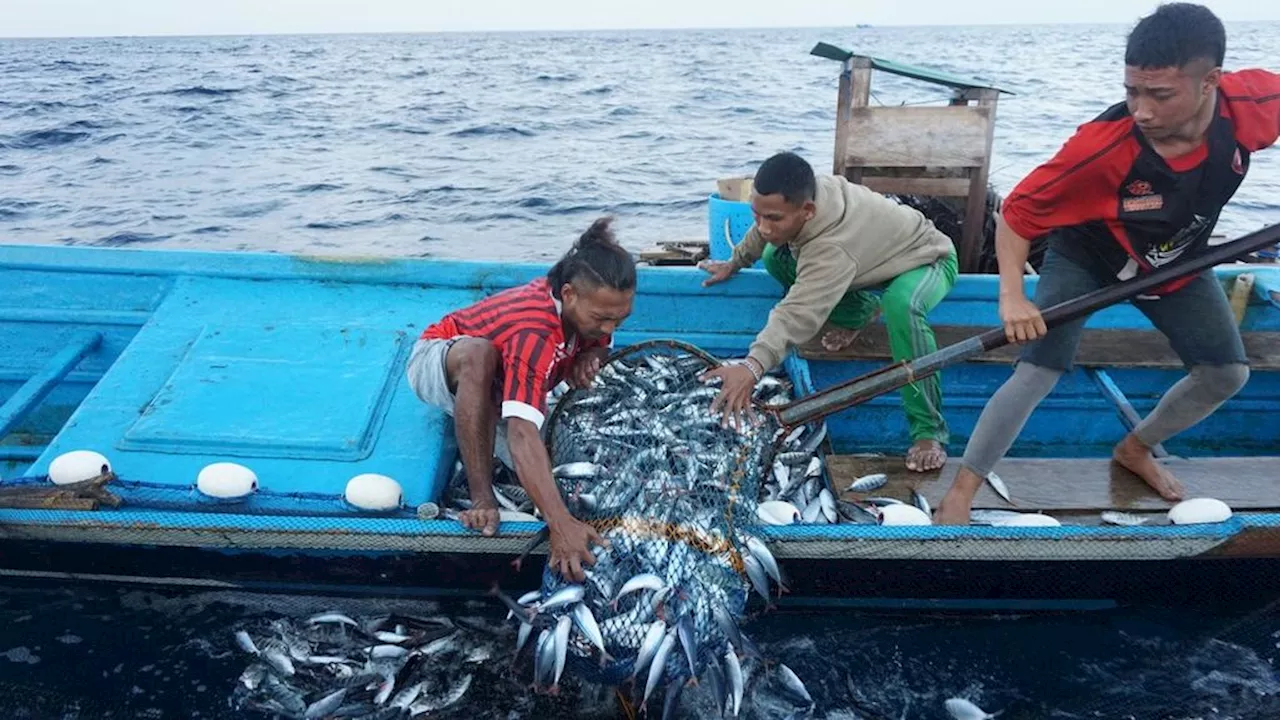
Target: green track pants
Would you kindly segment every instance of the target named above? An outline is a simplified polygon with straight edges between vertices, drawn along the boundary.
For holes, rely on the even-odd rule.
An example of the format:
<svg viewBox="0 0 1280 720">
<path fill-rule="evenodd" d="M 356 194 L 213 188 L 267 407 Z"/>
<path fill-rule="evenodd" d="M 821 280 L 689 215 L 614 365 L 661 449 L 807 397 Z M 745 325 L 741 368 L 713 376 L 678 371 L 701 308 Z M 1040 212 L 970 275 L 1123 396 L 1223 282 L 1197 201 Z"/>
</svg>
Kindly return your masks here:
<svg viewBox="0 0 1280 720">
<path fill-rule="evenodd" d="M 935 336 L 927 319 L 928 314 L 950 291 L 954 285 L 958 269 L 955 252 L 939 260 L 904 273 L 880 287 L 848 291 L 829 315 L 828 322 L 834 326 L 856 330 L 866 325 L 879 309 L 883 313 L 893 360 L 897 362 L 921 357 L 937 349 Z M 931 438 L 945 446 L 949 440 L 949 430 L 941 412 L 942 402 L 940 378 L 936 374 L 902 387 L 901 395 L 913 442 Z M 788 290 L 796 280 L 796 261 L 790 253 L 778 254 L 774 245 L 766 245 L 762 259 L 765 269 Z"/>
</svg>

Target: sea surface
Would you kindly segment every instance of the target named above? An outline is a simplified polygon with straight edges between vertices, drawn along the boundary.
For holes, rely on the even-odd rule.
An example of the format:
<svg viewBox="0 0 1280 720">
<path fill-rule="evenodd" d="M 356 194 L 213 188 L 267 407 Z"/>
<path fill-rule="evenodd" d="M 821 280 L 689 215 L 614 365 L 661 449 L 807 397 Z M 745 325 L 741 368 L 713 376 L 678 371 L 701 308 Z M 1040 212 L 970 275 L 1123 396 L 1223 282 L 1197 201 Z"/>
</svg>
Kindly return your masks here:
<svg viewBox="0 0 1280 720">
<path fill-rule="evenodd" d="M 622 242 L 636 249 L 664 240 L 706 236 L 706 199 L 718 177 L 747 173 L 775 150 L 797 150 L 821 170 L 831 167 L 837 64 L 807 54 L 817 41 L 989 81 L 1014 93 L 1000 99 L 992 180 L 1002 195 L 1038 163 L 1048 159 L 1077 126 L 1121 99 L 1123 26 L 1052 26 L 490 34 L 0 40 L 0 242 L 550 261 L 598 215 L 616 214 Z M 1137 610 L 955 617 L 788 610 L 750 620 L 747 630 L 767 655 L 786 663 L 806 683 L 816 702 L 812 717 L 836 720 L 945 719 L 944 699 L 965 696 L 1003 719 L 1259 720 L 1280 718 L 1280 620 L 1270 610 L 1242 617 Z M 450 683 L 471 675 L 468 693 L 435 717 L 618 717 L 612 701 L 569 682 L 563 697 L 545 699 L 527 691 L 527 669 L 511 661 L 514 633 L 493 601 L 475 600 L 362 599 L 147 589 L 91 584 L 29 584 L 0 584 L 0 716 L 7 718 L 267 718 L 236 704 L 238 677 L 252 660 L 234 643 L 234 630 L 335 609 L 365 618 L 394 611 L 459 619 L 488 659 L 439 668 Z M 1280 151 L 1258 153 L 1249 177 L 1224 215 L 1218 232 L 1238 236 L 1280 219 Z M 1229 26 L 1228 67 L 1280 66 L 1280 24 Z M 786 718 L 793 712 L 766 670 L 751 668 L 743 718 Z M 876 74 L 874 103 L 936 104 L 946 97 L 936 86 Z M 705 690 L 689 688 L 681 718 L 712 716 Z"/>
<path fill-rule="evenodd" d="M 1012 93 L 999 101 L 991 180 L 1001 194 L 1056 151 L 1077 126 L 1122 99 L 1124 27 L 1082 25 L 472 34 L 0 40 L 0 242 L 507 259 L 551 261 L 599 214 L 617 214 L 620 239 L 633 249 L 679 238 L 706 238 L 706 200 L 718 177 L 749 173 L 767 156 L 782 149 L 800 152 L 821 172 L 832 168 L 838 63 L 808 54 L 817 41 L 987 81 Z M 1275 221 L 1280 209 L 1280 152 L 1262 152 L 1218 227 L 1232 237 Z M 1273 67 L 1280 56 L 1280 24 L 1231 25 L 1227 68 Z M 943 87 L 877 72 L 872 86 L 873 104 L 940 104 L 948 94 Z"/>
</svg>

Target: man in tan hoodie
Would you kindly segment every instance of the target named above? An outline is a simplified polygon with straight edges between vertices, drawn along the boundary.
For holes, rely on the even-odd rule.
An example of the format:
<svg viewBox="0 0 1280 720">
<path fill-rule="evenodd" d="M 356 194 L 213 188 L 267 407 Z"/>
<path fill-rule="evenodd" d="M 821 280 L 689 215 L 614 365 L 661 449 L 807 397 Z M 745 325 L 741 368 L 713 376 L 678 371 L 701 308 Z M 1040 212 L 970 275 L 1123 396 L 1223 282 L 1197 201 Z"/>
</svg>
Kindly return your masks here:
<svg viewBox="0 0 1280 720">
<path fill-rule="evenodd" d="M 954 243 L 919 212 L 837 175 L 817 176 L 806 161 L 793 153 L 781 153 L 766 159 L 755 175 L 751 202 L 756 221 L 726 262 L 705 262 L 700 266 L 710 274 L 703 286 L 721 282 L 762 258 L 766 270 L 786 288 L 785 297 L 775 306 L 743 361 L 729 363 L 704 375 L 705 379 L 720 377 L 723 385 L 711 407 L 734 419 L 747 410 L 755 383 L 781 361 L 790 347 L 810 341 L 827 322 L 835 328 L 824 334 L 823 345 L 833 352 L 849 345 L 865 325 L 883 312 L 894 362 L 916 358 L 936 350 L 936 341 L 926 316 L 952 289 L 958 268 Z M 941 389 L 936 374 L 901 389 L 912 442 L 905 459 L 908 469 L 923 472 L 937 470 L 945 464 L 949 431 L 941 412 Z"/>
</svg>

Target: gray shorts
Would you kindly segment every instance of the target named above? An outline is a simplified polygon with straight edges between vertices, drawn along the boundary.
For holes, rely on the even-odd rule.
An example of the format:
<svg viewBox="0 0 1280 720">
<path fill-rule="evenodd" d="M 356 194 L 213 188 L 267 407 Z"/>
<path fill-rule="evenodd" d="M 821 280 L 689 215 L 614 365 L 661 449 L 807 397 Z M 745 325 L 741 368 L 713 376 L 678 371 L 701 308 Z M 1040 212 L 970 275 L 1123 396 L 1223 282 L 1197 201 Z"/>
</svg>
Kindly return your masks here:
<svg viewBox="0 0 1280 720">
<path fill-rule="evenodd" d="M 406 367 L 407 380 L 418 398 L 425 403 L 442 410 L 453 418 L 456 399 L 448 385 L 446 362 L 448 350 L 457 338 L 449 339 L 420 339 L 415 343 Z M 507 441 L 507 421 L 500 417 L 496 429 L 494 445 L 495 456 L 509 468 L 514 469 Z"/>
<path fill-rule="evenodd" d="M 1244 364 L 1248 363 L 1240 334 L 1226 295 L 1211 270 L 1201 274 L 1186 286 L 1174 292 L 1155 299 L 1136 299 L 1132 302 L 1166 338 L 1185 366 Z M 1103 283 L 1085 267 L 1050 248 L 1046 251 L 1033 302 L 1043 309 L 1103 287 Z M 1045 336 L 1024 346 L 1019 359 L 1038 366 L 1061 371 L 1070 371 L 1087 317 L 1050 329 Z"/>
</svg>

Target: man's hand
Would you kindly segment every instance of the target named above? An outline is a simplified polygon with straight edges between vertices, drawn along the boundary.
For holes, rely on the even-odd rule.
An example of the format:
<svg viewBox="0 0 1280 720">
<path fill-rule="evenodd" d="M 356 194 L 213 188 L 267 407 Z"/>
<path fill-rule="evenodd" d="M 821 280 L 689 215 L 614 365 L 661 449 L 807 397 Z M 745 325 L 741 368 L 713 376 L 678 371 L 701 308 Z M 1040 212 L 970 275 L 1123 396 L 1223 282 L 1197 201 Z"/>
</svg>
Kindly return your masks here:
<svg viewBox="0 0 1280 720">
<path fill-rule="evenodd" d="M 699 379 L 705 382 L 713 378 L 720 378 L 722 382 L 721 390 L 713 400 L 710 407 L 712 413 L 719 411 L 724 412 L 721 423 L 724 427 L 732 424 L 735 428 L 740 426 L 744 411 L 749 419 L 754 419 L 754 412 L 751 407 L 751 400 L 756 381 L 753 371 L 744 364 L 726 364 L 700 375 Z M 745 361 L 755 363 L 749 359 Z"/>
<path fill-rule="evenodd" d="M 728 279 L 737 272 L 737 268 L 728 262 L 721 262 L 705 260 L 698 264 L 698 267 L 711 275 L 702 282 L 703 287 L 707 287 L 724 281 Z"/>
<path fill-rule="evenodd" d="M 1039 308 L 1024 296 L 1019 294 L 1000 298 L 999 305 L 999 313 L 1008 341 L 1015 344 L 1034 340 L 1046 334 L 1047 330 Z"/>
<path fill-rule="evenodd" d="M 568 378 L 568 383 L 572 388 L 579 389 L 590 387 L 602 365 L 603 353 L 594 350 L 580 354 L 576 359 Z"/>
<path fill-rule="evenodd" d="M 578 583 L 585 581 L 584 565 L 591 566 L 595 565 L 596 559 L 591 549 L 592 543 L 607 547 L 608 541 L 600 537 L 594 528 L 569 515 L 553 523 L 548 522 L 550 551 L 549 559 L 551 567 L 568 580 Z"/>
<path fill-rule="evenodd" d="M 474 530 L 480 530 L 484 536 L 493 536 L 499 527 L 500 516 L 496 501 L 490 492 L 490 498 L 472 502 L 472 509 L 458 513 L 458 520 L 464 527 Z"/>
</svg>

